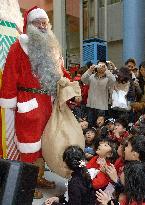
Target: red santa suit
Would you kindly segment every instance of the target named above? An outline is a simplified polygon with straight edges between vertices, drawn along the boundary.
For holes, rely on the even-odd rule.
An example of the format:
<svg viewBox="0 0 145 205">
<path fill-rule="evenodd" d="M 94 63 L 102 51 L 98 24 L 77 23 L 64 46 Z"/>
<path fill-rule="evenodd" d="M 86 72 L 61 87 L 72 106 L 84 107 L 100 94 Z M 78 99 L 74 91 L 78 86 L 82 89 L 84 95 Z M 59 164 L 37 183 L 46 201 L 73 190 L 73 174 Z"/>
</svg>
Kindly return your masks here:
<svg viewBox="0 0 145 205">
<path fill-rule="evenodd" d="M 1 97 L 0 101 L 1 107 L 8 108 L 12 108 L 17 107 L 15 115 L 15 122 L 16 140 L 17 146 L 19 150 L 22 154 L 21 155 L 21 161 L 31 162 L 35 161 L 40 156 L 41 142 L 41 136 L 45 126 L 50 116 L 52 108 L 51 105 L 51 97 L 46 94 L 42 94 L 22 91 L 21 90 L 22 87 L 27 88 L 34 88 L 41 89 L 38 79 L 33 75 L 31 70 L 31 66 L 28 55 L 24 51 L 20 45 L 20 41 L 16 41 L 11 47 L 7 57 L 2 80 Z"/>
<path fill-rule="evenodd" d="M 16 108 L 15 115 L 15 125 L 16 139 L 15 139 L 18 149 L 20 152 L 20 160 L 26 162 L 34 162 L 37 158 L 41 157 L 41 137 L 44 129 L 47 122 L 50 117 L 52 109 L 51 96 L 43 93 L 27 92 L 21 88 L 32 88 L 41 89 L 40 84 L 37 78 L 32 74 L 31 65 L 27 53 L 27 49 L 24 42 L 21 38 L 15 42 L 11 47 L 8 54 L 6 61 L 2 78 L 2 87 L 0 93 L 0 106 L 4 108 Z M 25 17 L 25 30 L 27 22 Z"/>
</svg>

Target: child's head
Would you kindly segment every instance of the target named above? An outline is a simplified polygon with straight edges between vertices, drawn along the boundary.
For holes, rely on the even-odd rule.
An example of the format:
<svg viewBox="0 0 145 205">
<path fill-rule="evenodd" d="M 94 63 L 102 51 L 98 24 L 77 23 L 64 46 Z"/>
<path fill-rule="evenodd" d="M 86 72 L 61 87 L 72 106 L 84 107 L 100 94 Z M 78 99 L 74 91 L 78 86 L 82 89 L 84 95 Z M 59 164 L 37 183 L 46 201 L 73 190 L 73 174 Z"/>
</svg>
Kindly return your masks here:
<svg viewBox="0 0 145 205">
<path fill-rule="evenodd" d="M 118 118 L 115 122 L 114 129 L 114 131 L 116 131 L 121 134 L 125 131 L 126 131 L 126 130 L 128 127 L 128 123 L 126 119 L 124 118 L 126 117 L 122 117 Z"/>
<path fill-rule="evenodd" d="M 84 130 L 88 128 L 88 121 L 85 119 L 80 119 L 79 122 L 81 126 L 82 130 Z"/>
<path fill-rule="evenodd" d="M 113 159 L 115 157 L 116 153 L 116 148 L 115 144 L 110 138 L 106 137 L 101 137 L 97 140 L 96 141 L 95 146 L 96 154 L 100 156 L 99 157 L 104 158 L 108 158 L 112 159 L 111 158 Z"/>
<path fill-rule="evenodd" d="M 78 146 L 70 146 L 66 148 L 63 154 L 63 160 L 66 164 L 69 169 L 74 172 L 78 172 L 79 171 L 82 175 L 82 176 L 87 184 L 87 186 L 90 186 L 91 180 L 90 175 L 89 175 L 87 170 L 85 166 L 85 155 L 82 149 Z"/>
<path fill-rule="evenodd" d="M 141 135 L 137 136 L 135 136 L 131 138 L 128 140 L 128 144 L 125 148 L 125 160 L 130 161 L 135 160 L 145 162 L 145 136 Z"/>
<path fill-rule="evenodd" d="M 95 129 L 91 128 L 87 129 L 84 131 L 84 133 L 85 139 L 87 144 L 92 144 L 94 141 L 96 137 L 96 133 Z"/>
<path fill-rule="evenodd" d="M 125 165 L 124 172 L 125 191 L 125 192 L 127 196 L 128 201 L 142 202 L 145 198 L 145 163 L 144 163 L 137 161 L 134 161 L 130 162 Z"/>
<path fill-rule="evenodd" d="M 109 118 L 106 123 L 107 127 L 109 131 L 113 131 L 114 129 L 114 127 L 115 119 L 111 118 Z"/>
<path fill-rule="evenodd" d="M 97 118 L 96 123 L 97 127 L 100 127 L 104 125 L 105 121 L 105 116 L 103 115 L 99 115 Z"/>
<path fill-rule="evenodd" d="M 78 146 L 70 146 L 68 147 L 67 147 L 63 154 L 63 160 L 66 164 L 70 170 L 75 171 L 77 169 L 79 169 L 80 163 L 80 162 L 85 160 L 85 156 L 83 150 Z"/>
</svg>

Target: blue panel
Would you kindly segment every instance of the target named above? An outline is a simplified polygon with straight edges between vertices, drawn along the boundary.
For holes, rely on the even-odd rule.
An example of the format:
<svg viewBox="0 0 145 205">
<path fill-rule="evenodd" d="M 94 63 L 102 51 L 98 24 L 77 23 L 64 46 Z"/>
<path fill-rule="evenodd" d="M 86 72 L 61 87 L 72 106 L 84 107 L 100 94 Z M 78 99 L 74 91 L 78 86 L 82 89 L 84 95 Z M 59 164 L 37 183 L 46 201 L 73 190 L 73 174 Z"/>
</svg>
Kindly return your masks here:
<svg viewBox="0 0 145 205">
<path fill-rule="evenodd" d="M 124 61 L 125 61 L 129 58 L 134 58 L 137 60 L 137 64 L 139 64 L 142 62 L 141 61 L 145 60 L 145 0 L 124 0 L 123 3 L 123 53 Z"/>
<path fill-rule="evenodd" d="M 85 40 L 83 44 L 83 65 L 87 65 L 86 64 L 88 61 L 92 61 L 92 63 L 96 64 L 98 60 L 107 60 L 107 43 L 103 41 L 102 42 L 99 38 L 98 42 L 95 38 L 93 43 L 93 39 L 87 40 Z"/>
</svg>

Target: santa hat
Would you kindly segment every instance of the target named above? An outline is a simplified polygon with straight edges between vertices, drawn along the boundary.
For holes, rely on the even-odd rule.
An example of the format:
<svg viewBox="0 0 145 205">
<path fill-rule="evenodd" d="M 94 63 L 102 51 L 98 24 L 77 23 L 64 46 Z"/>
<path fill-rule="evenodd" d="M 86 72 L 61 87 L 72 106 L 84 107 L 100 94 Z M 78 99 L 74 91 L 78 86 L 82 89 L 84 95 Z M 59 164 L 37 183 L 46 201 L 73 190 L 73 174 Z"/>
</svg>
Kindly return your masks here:
<svg viewBox="0 0 145 205">
<path fill-rule="evenodd" d="M 25 11 L 24 16 L 24 20 L 23 33 L 26 33 L 26 30 L 28 22 L 32 22 L 34 20 L 38 18 L 44 18 L 49 19 L 47 14 L 44 10 L 39 8 L 36 6 L 32 8 L 27 11 Z"/>
</svg>

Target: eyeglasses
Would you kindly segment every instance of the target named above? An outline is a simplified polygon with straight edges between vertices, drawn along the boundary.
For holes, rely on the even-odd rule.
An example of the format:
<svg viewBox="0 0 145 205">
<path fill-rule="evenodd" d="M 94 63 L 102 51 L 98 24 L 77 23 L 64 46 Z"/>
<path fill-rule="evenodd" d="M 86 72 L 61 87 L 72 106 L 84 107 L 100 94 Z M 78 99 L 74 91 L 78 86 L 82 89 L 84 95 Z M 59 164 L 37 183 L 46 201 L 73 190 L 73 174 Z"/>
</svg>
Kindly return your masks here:
<svg viewBox="0 0 145 205">
<path fill-rule="evenodd" d="M 32 21 L 32 24 L 37 27 L 42 26 L 40 27 L 46 28 L 48 26 L 49 22 L 44 20 L 45 21 L 40 20 L 42 21 L 38 20 L 34 20 L 36 21 Z"/>
</svg>

